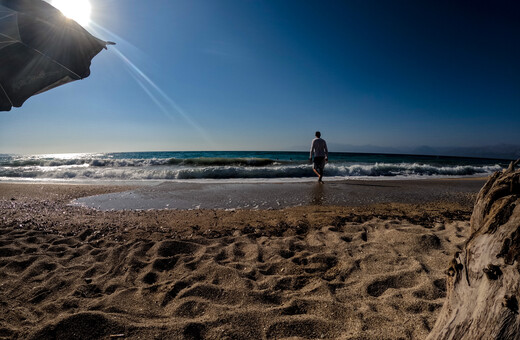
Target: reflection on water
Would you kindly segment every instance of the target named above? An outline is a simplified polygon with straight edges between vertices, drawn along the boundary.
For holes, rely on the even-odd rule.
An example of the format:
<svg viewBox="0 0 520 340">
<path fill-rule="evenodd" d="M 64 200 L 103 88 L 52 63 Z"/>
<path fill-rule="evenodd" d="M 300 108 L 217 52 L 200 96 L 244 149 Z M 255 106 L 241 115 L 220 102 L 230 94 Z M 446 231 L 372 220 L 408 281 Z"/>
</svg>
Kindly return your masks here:
<svg viewBox="0 0 520 340">
<path fill-rule="evenodd" d="M 313 187 L 312 192 L 312 194 L 311 199 L 312 197 L 311 203 L 314 205 L 322 205 L 324 202 L 324 184 L 316 183 Z"/>
</svg>

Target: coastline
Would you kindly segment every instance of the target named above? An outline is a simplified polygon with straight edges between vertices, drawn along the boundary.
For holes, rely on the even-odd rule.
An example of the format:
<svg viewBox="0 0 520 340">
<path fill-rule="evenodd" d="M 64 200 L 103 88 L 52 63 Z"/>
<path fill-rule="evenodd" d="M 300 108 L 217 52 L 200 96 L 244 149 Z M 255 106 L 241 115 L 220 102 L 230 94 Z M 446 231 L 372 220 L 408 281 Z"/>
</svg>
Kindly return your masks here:
<svg viewBox="0 0 520 340">
<path fill-rule="evenodd" d="M 388 189 L 398 194 L 384 194 L 386 200 L 372 203 L 335 205 L 326 203 L 271 209 L 224 209 L 98 210 L 69 205 L 72 199 L 94 195 L 116 195 L 150 189 L 139 187 L 0 183 L 0 309 L 0 337 L 36 339 L 77 337 L 89 339 L 101 339 L 118 335 L 127 339 L 148 338 L 208 339 L 239 338 L 275 339 L 282 338 L 338 339 L 425 338 L 435 321 L 445 296 L 445 270 L 452 254 L 461 248 L 469 232 L 469 219 L 479 182 L 464 180 L 420 181 L 391 187 L 361 186 L 346 181 L 333 190 L 343 191 L 348 185 L 354 191 L 376 194 Z M 414 191 L 423 200 L 400 201 L 399 196 Z M 290 196 L 297 190 L 291 187 L 280 191 Z M 162 190 L 171 195 L 171 188 L 158 188 Z M 272 186 L 266 193 L 274 193 Z"/>
</svg>

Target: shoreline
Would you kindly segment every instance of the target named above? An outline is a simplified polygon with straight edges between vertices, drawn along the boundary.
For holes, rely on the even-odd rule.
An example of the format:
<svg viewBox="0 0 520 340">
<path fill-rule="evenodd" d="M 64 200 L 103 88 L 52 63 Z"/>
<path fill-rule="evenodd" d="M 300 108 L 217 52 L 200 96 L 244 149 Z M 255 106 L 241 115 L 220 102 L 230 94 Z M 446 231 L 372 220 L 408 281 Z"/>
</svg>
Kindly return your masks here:
<svg viewBox="0 0 520 340">
<path fill-rule="evenodd" d="M 72 204 L 100 210 L 120 210 L 175 209 L 179 210 L 202 209 L 222 209 L 226 210 L 239 209 L 280 209 L 289 207 L 317 205 L 330 206 L 358 206 L 383 203 L 405 203 L 452 202 L 472 200 L 471 196 L 476 194 L 484 184 L 486 179 L 480 178 L 467 178 L 463 179 L 435 179 L 379 181 L 357 180 L 332 181 L 321 184 L 315 182 L 243 183 L 176 183 L 166 182 L 152 186 L 145 186 L 122 192 L 110 193 L 76 199 Z"/>
<path fill-rule="evenodd" d="M 313 177 L 261 178 L 238 178 L 216 179 L 212 178 L 198 179 L 163 179 L 131 180 L 110 180 L 102 179 L 98 180 L 86 179 L 54 179 L 6 177 L 0 177 L 0 184 L 30 184 L 83 185 L 114 186 L 148 186 L 166 183 L 175 184 L 179 183 L 190 184 L 267 184 L 290 183 L 311 183 L 316 182 L 317 177 Z M 444 176 L 440 175 L 432 176 L 362 176 L 342 177 L 324 176 L 328 183 L 338 183 L 350 181 L 372 181 L 376 182 L 397 181 L 412 181 L 435 180 L 486 180 L 492 173 L 485 175 L 459 176 Z"/>
<path fill-rule="evenodd" d="M 281 220 L 286 213 L 299 215 L 306 218 L 311 214 L 315 219 L 310 222 L 322 225 L 334 223 L 337 215 L 362 216 L 361 221 L 375 217 L 405 219 L 418 223 L 423 223 L 433 220 L 469 220 L 477 192 L 472 190 L 462 194 L 455 192 L 450 195 L 443 192 L 443 199 L 439 199 L 435 196 L 425 196 L 422 200 L 409 202 L 389 201 L 345 205 L 315 204 L 281 207 L 277 209 L 225 209 L 211 208 L 189 209 L 109 209 L 103 210 L 70 203 L 77 199 L 103 198 L 134 192 L 144 188 L 138 187 L 85 185 L 19 184 L 11 184 L 0 183 L 0 207 L 4 216 L 10 216 L 14 219 L 23 219 L 39 228 L 45 227 L 33 221 L 38 217 L 43 221 L 49 221 L 63 230 L 71 228 L 77 230 L 83 226 L 88 216 L 103 217 L 118 225 L 122 222 L 129 225 L 137 220 L 146 220 L 149 228 L 158 228 L 162 225 L 170 229 L 181 229 L 200 223 L 207 224 L 206 215 L 218 216 L 222 223 L 227 223 L 229 228 L 243 227 L 250 218 L 265 222 L 269 220 L 268 216 L 277 216 Z M 415 183 L 411 188 L 419 190 L 418 194 L 423 194 L 419 183 Z M 419 217 L 423 215 L 433 215 L 423 220 Z M 394 192 L 399 188 L 390 187 Z M 151 216 L 158 217 L 152 221 Z M 477 184 L 472 182 L 471 188 Z M 360 189 L 355 185 L 353 189 Z M 31 216 L 32 211 L 36 216 Z M 368 186 L 369 190 L 374 187 Z"/>
</svg>

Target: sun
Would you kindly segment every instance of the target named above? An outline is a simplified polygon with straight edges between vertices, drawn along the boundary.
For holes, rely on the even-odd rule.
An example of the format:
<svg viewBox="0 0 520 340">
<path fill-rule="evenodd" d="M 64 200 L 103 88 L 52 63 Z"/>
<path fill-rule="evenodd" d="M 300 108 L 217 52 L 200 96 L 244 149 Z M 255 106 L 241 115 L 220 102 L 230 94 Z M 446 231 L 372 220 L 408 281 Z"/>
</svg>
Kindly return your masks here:
<svg viewBox="0 0 520 340">
<path fill-rule="evenodd" d="M 67 17 L 74 20 L 82 26 L 86 26 L 90 23 L 91 7 L 89 0 L 52 0 L 51 4 L 60 11 Z"/>
</svg>

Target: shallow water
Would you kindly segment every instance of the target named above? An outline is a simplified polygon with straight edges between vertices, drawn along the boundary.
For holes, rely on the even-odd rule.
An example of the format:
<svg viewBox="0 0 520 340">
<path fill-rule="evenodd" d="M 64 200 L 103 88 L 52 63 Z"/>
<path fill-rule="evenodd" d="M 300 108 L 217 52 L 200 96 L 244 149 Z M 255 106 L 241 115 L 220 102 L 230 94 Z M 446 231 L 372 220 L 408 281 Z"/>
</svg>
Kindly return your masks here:
<svg viewBox="0 0 520 340">
<path fill-rule="evenodd" d="M 351 206 L 380 203 L 421 203 L 433 201 L 448 201 L 469 199 L 467 194 L 477 194 L 485 181 L 481 179 L 455 180 L 439 180 L 356 181 L 330 182 L 323 184 L 313 182 L 299 183 L 215 183 L 208 184 L 192 183 L 165 183 L 154 186 L 148 186 L 129 191 L 82 198 L 76 200 L 73 204 L 103 210 L 148 209 L 276 209 L 294 206 L 307 205 L 347 205 Z"/>
</svg>

